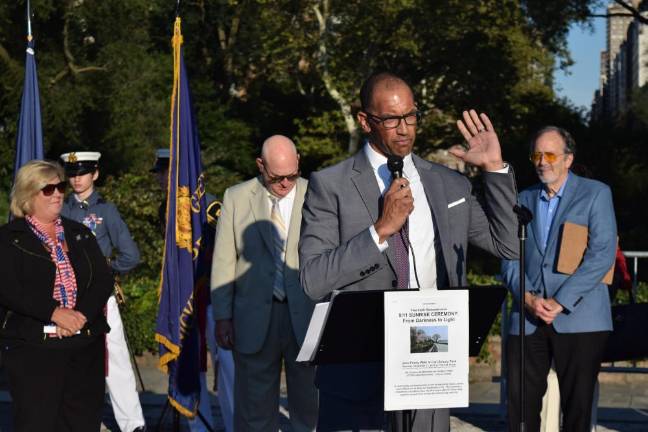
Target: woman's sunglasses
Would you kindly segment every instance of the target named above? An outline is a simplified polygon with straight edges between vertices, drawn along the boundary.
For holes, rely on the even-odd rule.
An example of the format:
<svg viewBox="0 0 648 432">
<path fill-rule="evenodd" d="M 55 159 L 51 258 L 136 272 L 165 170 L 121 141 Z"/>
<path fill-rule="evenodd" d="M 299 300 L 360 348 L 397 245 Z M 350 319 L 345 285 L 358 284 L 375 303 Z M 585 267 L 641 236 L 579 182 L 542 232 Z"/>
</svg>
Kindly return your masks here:
<svg viewBox="0 0 648 432">
<path fill-rule="evenodd" d="M 67 186 L 67 182 L 63 181 L 55 184 L 48 184 L 42 188 L 41 187 L 41 192 L 42 190 L 44 196 L 51 196 L 54 192 L 54 190 L 58 190 L 60 194 L 64 194 Z"/>
</svg>

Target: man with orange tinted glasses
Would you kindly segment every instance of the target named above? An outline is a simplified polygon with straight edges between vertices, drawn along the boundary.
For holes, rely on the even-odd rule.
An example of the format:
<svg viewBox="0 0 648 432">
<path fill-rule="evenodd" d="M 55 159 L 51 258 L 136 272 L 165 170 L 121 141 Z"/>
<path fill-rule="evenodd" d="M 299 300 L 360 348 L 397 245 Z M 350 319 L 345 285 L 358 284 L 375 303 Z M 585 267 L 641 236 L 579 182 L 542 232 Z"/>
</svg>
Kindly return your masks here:
<svg viewBox="0 0 648 432">
<path fill-rule="evenodd" d="M 540 182 L 520 193 L 519 201 L 534 213 L 525 248 L 525 276 L 526 290 L 524 300 L 526 308 L 525 335 L 525 413 L 527 432 L 539 431 L 542 398 L 547 386 L 547 375 L 553 359 L 558 379 L 564 417 L 563 430 L 577 432 L 589 431 L 593 392 L 607 338 L 612 328 L 610 304 L 607 288 L 602 280 L 614 262 L 616 246 L 616 224 L 610 188 L 599 181 L 579 177 L 570 171 L 575 152 L 575 142 L 565 129 L 551 126 L 538 131 L 533 142 L 530 155 Z M 508 348 L 508 408 L 509 430 L 518 431 L 520 394 L 519 383 L 519 306 L 514 306 L 511 321 Z M 588 239 L 583 261 L 572 275 L 557 271 L 558 253 L 561 247 L 561 234 L 566 222 L 588 227 Z M 504 278 L 516 301 L 519 300 L 519 261 L 503 261 Z"/>
</svg>

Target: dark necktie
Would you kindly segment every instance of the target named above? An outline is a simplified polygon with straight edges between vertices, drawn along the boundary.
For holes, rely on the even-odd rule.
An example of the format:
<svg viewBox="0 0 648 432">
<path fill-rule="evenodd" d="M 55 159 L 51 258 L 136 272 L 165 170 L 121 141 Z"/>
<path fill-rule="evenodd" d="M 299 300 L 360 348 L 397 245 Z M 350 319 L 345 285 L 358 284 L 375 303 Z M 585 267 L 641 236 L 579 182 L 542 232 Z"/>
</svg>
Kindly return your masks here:
<svg viewBox="0 0 648 432">
<path fill-rule="evenodd" d="M 409 289 L 409 256 L 408 245 L 409 241 L 408 228 L 408 221 L 406 220 L 400 231 L 393 235 L 393 240 L 396 272 L 397 278 L 397 289 Z"/>
</svg>

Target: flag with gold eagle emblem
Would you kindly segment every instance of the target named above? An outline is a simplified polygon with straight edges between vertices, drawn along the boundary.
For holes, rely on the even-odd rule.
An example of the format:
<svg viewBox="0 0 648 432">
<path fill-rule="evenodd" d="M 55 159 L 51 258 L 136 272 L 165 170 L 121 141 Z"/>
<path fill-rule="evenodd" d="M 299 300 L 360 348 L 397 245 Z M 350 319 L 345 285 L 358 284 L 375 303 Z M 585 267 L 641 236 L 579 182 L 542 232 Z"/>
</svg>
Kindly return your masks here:
<svg viewBox="0 0 648 432">
<path fill-rule="evenodd" d="M 171 110 L 169 178 L 166 215 L 165 245 L 159 292 L 159 306 L 155 336 L 160 345 L 160 367 L 169 374 L 168 397 L 170 404 L 182 414 L 192 418 L 196 415 L 200 392 L 201 353 L 200 344 L 200 323 L 197 298 L 204 297 L 199 289 L 208 289 L 199 281 L 204 280 L 205 264 L 204 254 L 206 249 L 203 238 L 207 224 L 206 201 L 200 153 L 199 137 L 192 106 L 188 82 L 183 57 L 181 22 L 179 17 L 175 20 L 173 42 L 174 74 Z"/>
</svg>

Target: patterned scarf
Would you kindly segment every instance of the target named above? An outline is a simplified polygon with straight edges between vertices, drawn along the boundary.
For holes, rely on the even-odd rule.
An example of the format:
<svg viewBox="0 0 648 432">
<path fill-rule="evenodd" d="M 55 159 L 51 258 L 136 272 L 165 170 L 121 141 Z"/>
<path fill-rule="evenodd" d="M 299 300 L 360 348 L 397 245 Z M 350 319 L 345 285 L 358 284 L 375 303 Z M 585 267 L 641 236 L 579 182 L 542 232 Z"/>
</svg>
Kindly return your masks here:
<svg viewBox="0 0 648 432">
<path fill-rule="evenodd" d="M 31 229 L 41 242 L 46 245 L 50 252 L 52 261 L 55 265 L 56 269 L 53 294 L 53 298 L 63 307 L 71 309 L 75 307 L 77 294 L 77 284 L 73 268 L 67 254 L 63 249 L 63 245 L 65 238 L 62 222 L 60 216 L 55 223 L 56 236 L 53 240 L 46 232 L 42 225 L 34 218 L 30 216 L 25 217 Z"/>
</svg>

